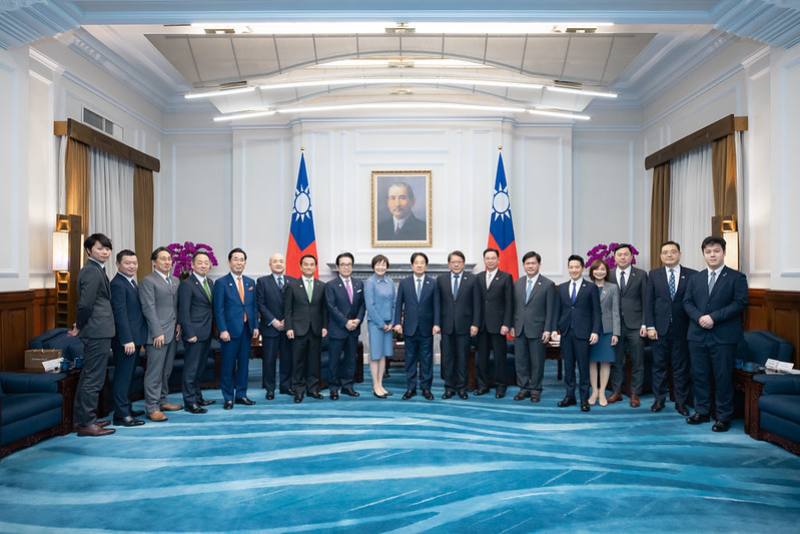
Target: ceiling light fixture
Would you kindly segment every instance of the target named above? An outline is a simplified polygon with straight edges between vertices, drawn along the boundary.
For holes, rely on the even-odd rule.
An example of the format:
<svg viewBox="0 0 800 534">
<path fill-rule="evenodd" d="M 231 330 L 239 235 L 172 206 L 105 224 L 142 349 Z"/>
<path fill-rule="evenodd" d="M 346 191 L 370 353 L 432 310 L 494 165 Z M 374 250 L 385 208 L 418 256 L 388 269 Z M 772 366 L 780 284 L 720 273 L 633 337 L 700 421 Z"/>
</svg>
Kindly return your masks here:
<svg viewBox="0 0 800 534">
<path fill-rule="evenodd" d="M 499 34 L 514 35 L 521 34 L 545 34 L 564 31 L 560 28 L 576 28 L 587 29 L 613 26 L 613 23 L 605 22 L 595 22 L 563 23 L 559 22 L 547 23 L 515 22 L 414 22 L 410 23 L 415 29 L 417 34 L 490 34 L 494 35 Z"/>
<path fill-rule="evenodd" d="M 243 87 L 228 89 L 224 89 L 202 92 L 184 94 L 185 99 L 190 99 L 209 98 L 214 97 L 248 93 L 252 92 L 256 90 L 256 86 L 246 86 L 248 87 Z"/>
<path fill-rule="evenodd" d="M 265 91 L 287 89 L 332 86 L 355 85 L 458 85 L 486 87 L 494 87 L 536 90 L 541 89 L 544 85 L 535 83 L 509 82 L 497 80 L 491 80 L 456 78 L 425 78 L 393 77 L 391 78 L 344 78 L 291 82 L 260 85 L 260 89 Z"/>
<path fill-rule="evenodd" d="M 271 116 L 276 114 L 276 110 L 265 110 L 259 111 L 246 112 L 228 115 L 224 115 L 213 118 L 214 122 L 224 122 L 248 119 L 253 118 L 264 117 Z"/>
<path fill-rule="evenodd" d="M 581 89 L 583 88 L 575 88 L 556 86 L 546 86 L 547 91 L 581 95 L 586 96 L 592 96 L 606 98 L 618 98 L 618 93 L 600 91 Z"/>
<path fill-rule="evenodd" d="M 591 117 L 588 115 L 574 113 L 556 110 L 535 108 L 527 110 L 529 114 L 544 116 L 568 119 L 589 121 Z"/>
</svg>

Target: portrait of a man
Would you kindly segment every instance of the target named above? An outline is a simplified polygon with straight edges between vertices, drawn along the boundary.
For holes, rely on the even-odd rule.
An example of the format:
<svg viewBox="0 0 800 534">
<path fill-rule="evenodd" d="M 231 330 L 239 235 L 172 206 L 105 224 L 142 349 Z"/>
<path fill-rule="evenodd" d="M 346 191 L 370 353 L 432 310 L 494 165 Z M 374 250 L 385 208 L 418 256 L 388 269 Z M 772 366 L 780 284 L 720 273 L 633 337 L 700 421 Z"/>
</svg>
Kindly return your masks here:
<svg viewBox="0 0 800 534">
<path fill-rule="evenodd" d="M 430 181 L 431 175 L 430 171 L 374 171 L 372 175 L 373 205 L 372 219 L 373 223 L 373 246 L 430 246 Z"/>
</svg>

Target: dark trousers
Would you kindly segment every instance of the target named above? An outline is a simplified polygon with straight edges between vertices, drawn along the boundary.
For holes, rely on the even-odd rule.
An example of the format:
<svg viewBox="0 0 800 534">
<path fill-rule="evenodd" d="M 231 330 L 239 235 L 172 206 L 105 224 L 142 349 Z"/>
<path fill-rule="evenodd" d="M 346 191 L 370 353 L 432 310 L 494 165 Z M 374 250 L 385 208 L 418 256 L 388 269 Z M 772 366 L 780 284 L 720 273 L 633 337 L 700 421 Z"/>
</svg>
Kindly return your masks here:
<svg viewBox="0 0 800 534">
<path fill-rule="evenodd" d="M 483 330 L 479 332 L 477 342 L 478 349 L 477 370 L 477 383 L 479 389 L 485 389 L 496 385 L 499 389 L 505 389 L 506 385 L 506 379 L 505 375 L 507 354 L 507 344 L 506 337 L 500 334 L 493 334 Z M 490 351 L 493 355 L 494 361 L 494 375 L 490 377 L 489 367 Z"/>
<path fill-rule="evenodd" d="M 539 337 L 535 338 L 528 338 L 523 336 L 515 338 L 514 342 L 515 352 L 514 357 L 516 372 L 517 384 L 521 391 L 534 391 L 541 392 L 544 371 L 545 355 L 545 346 Z"/>
<path fill-rule="evenodd" d="M 201 378 L 204 372 L 209 353 L 211 340 L 209 339 L 203 340 L 199 340 L 193 343 L 184 342 L 184 365 L 182 379 L 182 390 L 184 405 L 198 404 L 202 397 L 202 391 L 200 385 Z"/>
<path fill-rule="evenodd" d="M 432 372 L 433 352 L 433 337 L 420 335 L 404 336 L 405 348 L 405 367 L 408 390 L 416 390 L 417 386 L 417 378 L 418 374 L 417 367 L 419 364 L 419 379 L 420 385 L 423 390 L 430 390 L 432 385 L 433 376 Z"/>
<path fill-rule="evenodd" d="M 279 372 L 279 387 L 281 392 L 288 392 L 292 387 L 292 353 L 290 341 L 282 331 L 278 336 L 262 338 L 263 349 L 262 350 L 262 386 L 268 392 L 273 393 L 276 387 L 276 369 L 278 360 L 280 361 Z"/>
<path fill-rule="evenodd" d="M 470 336 L 467 334 L 453 334 L 441 334 L 441 349 L 442 367 L 444 378 L 445 391 L 452 391 L 465 392 L 467 383 L 467 355 L 469 350 Z"/>
<path fill-rule="evenodd" d="M 664 336 L 659 335 L 658 339 L 653 343 L 652 386 L 655 398 L 659 400 L 664 401 L 668 393 L 668 379 L 669 369 L 671 369 L 675 403 L 682 406 L 687 404 L 689 396 L 690 380 L 688 344 L 684 335 L 678 335 L 671 326 Z"/>
<path fill-rule="evenodd" d="M 575 398 L 576 379 L 575 374 L 575 368 L 577 363 L 579 374 L 579 390 L 581 403 L 586 403 L 589 396 L 589 341 L 584 339 L 577 339 L 571 331 L 561 337 L 561 352 L 564 362 L 564 377 L 566 389 L 566 397 Z"/>
<path fill-rule="evenodd" d="M 313 392 L 318 393 L 320 388 L 319 380 L 320 374 L 321 342 L 321 336 L 313 334 L 310 330 L 304 335 L 295 337 L 291 342 L 292 348 L 293 388 L 296 395 L 302 395 L 306 392 Z"/>
<path fill-rule="evenodd" d="M 714 395 L 716 410 L 716 420 L 723 422 L 729 422 L 733 416 L 733 374 L 736 345 L 732 344 L 717 344 L 709 340 L 708 342 L 689 342 L 689 348 L 691 356 L 691 370 L 693 385 L 695 411 L 701 415 L 710 415 L 710 397 Z"/>
<path fill-rule="evenodd" d="M 337 339 L 329 338 L 329 361 L 328 359 L 330 377 L 329 388 L 331 392 L 338 391 L 341 389 L 352 389 L 354 380 L 356 352 L 358 337 L 358 333 L 353 333 L 344 338 Z"/>
<path fill-rule="evenodd" d="M 237 338 L 233 338 L 228 342 L 221 342 L 222 361 L 220 383 L 224 401 L 229 401 L 242 398 L 247 396 L 248 374 L 249 357 L 251 349 L 251 338 L 249 329 L 245 328 L 243 335 Z"/>
<path fill-rule="evenodd" d="M 94 424 L 97 418 L 96 414 L 97 410 L 99 394 L 105 381 L 108 361 L 111 350 L 111 338 L 82 338 L 84 346 L 84 358 L 74 402 L 74 419 L 78 426 L 88 426 Z"/>
<path fill-rule="evenodd" d="M 134 373 L 139 360 L 139 354 L 142 347 L 137 345 L 134 354 L 130 355 L 126 355 L 122 346 L 115 342 L 113 346 L 114 375 L 112 387 L 113 409 L 115 419 L 122 419 L 130 415 L 131 402 L 130 401 L 130 388 Z"/>
<path fill-rule="evenodd" d="M 641 395 L 644 377 L 644 364 L 643 347 L 644 341 L 640 334 L 639 329 L 628 329 L 623 326 L 621 332 L 612 370 L 611 379 L 612 388 L 614 392 L 621 392 L 625 376 L 625 357 L 626 353 L 630 353 L 632 368 L 632 378 L 631 391 L 637 395 Z"/>
</svg>

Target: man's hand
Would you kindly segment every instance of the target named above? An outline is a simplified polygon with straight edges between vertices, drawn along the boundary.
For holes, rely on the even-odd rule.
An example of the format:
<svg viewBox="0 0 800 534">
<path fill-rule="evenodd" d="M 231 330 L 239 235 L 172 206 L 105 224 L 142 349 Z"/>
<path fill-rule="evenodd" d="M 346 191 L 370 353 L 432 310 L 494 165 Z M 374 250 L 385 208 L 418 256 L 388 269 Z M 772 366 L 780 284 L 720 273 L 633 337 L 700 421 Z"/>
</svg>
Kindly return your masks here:
<svg viewBox="0 0 800 534">
<path fill-rule="evenodd" d="M 640 328 L 640 337 L 647 337 L 647 327 L 643 325 Z"/>
<path fill-rule="evenodd" d="M 229 342 L 231 338 L 229 333 L 227 330 L 220 332 L 219 336 L 221 341 L 225 342 Z"/>
<path fill-rule="evenodd" d="M 513 338 L 514 335 L 513 332 L 513 328 L 511 331 L 508 326 L 502 325 L 500 329 L 500 334 L 504 336 L 508 335 L 509 333 L 510 331 Z"/>
<path fill-rule="evenodd" d="M 383 327 L 384 332 L 388 332 L 394 329 L 394 326 L 390 324 L 384 324 Z"/>
<path fill-rule="evenodd" d="M 67 335 L 74 337 L 77 337 L 79 334 L 79 330 L 76 325 L 74 322 L 72 328 L 67 333 Z"/>
<path fill-rule="evenodd" d="M 611 340 L 611 346 L 615 346 L 617 345 L 619 340 L 617 336 L 612 335 Z"/>
<path fill-rule="evenodd" d="M 432 329 L 433 336 L 434 335 L 441 333 L 439 332 L 441 331 L 439 326 L 434 325 Z"/>
<path fill-rule="evenodd" d="M 709 329 L 713 328 L 714 324 L 714 322 L 712 318 L 708 314 L 700 317 L 698 321 L 701 327 L 706 328 L 704 329 Z"/>
<path fill-rule="evenodd" d="M 285 327 L 284 325 L 284 321 L 275 319 L 271 322 L 271 324 L 275 329 L 279 331 L 283 331 Z"/>
<path fill-rule="evenodd" d="M 328 330 L 326 328 L 322 328 L 322 329 L 321 333 L 323 338 L 328 336 Z"/>
<path fill-rule="evenodd" d="M 252 337 L 253 339 L 257 339 L 259 337 L 260 333 L 258 328 L 254 329 Z"/>
<path fill-rule="evenodd" d="M 398 325 L 394 325 L 393 330 L 394 328 L 394 332 L 398 334 L 402 334 L 402 325 L 400 324 L 396 324 Z"/>
<path fill-rule="evenodd" d="M 472 325 L 470 328 L 470 336 L 473 337 L 477 336 L 479 330 L 478 326 L 476 326 Z"/>
<path fill-rule="evenodd" d="M 357 328 L 358 324 L 358 320 L 356 319 L 351 319 L 346 322 L 345 328 L 349 331 L 353 331 Z"/>
<path fill-rule="evenodd" d="M 198 339 L 197 336 L 194 336 L 190 338 L 183 340 L 187 343 L 196 343 Z"/>
<path fill-rule="evenodd" d="M 136 346 L 134 342 L 128 342 L 130 343 L 125 343 L 123 346 L 125 355 L 129 356 L 134 354 L 136 349 Z"/>
<path fill-rule="evenodd" d="M 590 336 L 589 341 L 590 345 L 593 345 L 597 343 L 599 339 L 599 337 L 597 333 L 592 333 Z"/>
<path fill-rule="evenodd" d="M 295 336 L 294 333 L 293 329 L 291 329 L 286 331 L 286 335 L 288 339 L 293 340 Z"/>
<path fill-rule="evenodd" d="M 156 348 L 160 348 L 164 345 L 165 341 L 165 335 L 163 334 L 154 338 L 153 342 L 153 346 Z"/>
<path fill-rule="evenodd" d="M 649 339 L 654 341 L 658 339 L 658 335 L 656 329 L 654 328 L 647 328 L 647 336 Z"/>
<path fill-rule="evenodd" d="M 542 333 L 541 340 L 541 341 L 543 344 L 547 344 L 549 341 L 551 337 L 551 332 L 546 331 Z"/>
</svg>

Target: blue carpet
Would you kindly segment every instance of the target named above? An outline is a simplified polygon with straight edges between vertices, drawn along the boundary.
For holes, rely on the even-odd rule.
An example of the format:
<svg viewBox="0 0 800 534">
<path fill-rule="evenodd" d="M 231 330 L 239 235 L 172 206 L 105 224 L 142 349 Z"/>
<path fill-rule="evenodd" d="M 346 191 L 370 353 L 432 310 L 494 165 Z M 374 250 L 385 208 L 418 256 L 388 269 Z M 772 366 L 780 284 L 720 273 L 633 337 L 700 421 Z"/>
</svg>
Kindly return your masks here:
<svg viewBox="0 0 800 534">
<path fill-rule="evenodd" d="M 494 532 L 630 532 L 655 531 L 797 532 L 800 519 L 800 459 L 770 444 L 756 441 L 743 434 L 741 420 L 727 434 L 713 434 L 709 425 L 689 426 L 671 408 L 652 415 L 647 397 L 638 411 L 622 403 L 583 414 L 576 408 L 561 409 L 554 406 L 564 393 L 550 363 L 542 403 L 538 405 L 487 396 L 441 401 L 441 387 L 434 388 L 437 400 L 399 400 L 404 388 L 400 370 L 394 370 L 387 385 L 396 394 L 386 401 L 373 398 L 368 384 L 360 384 L 361 398 L 317 401 L 312 398 L 297 406 L 285 395 L 267 403 L 254 373 L 251 395 L 259 404 L 223 412 L 218 390 L 205 396 L 218 399 L 207 415 L 169 413 L 170 422 L 126 429 L 106 438 L 78 438 L 75 434 L 51 439 L 0 461 L 0 531 L 17 534 L 63 531 L 100 532 L 294 532 L 311 531 Z"/>
</svg>

